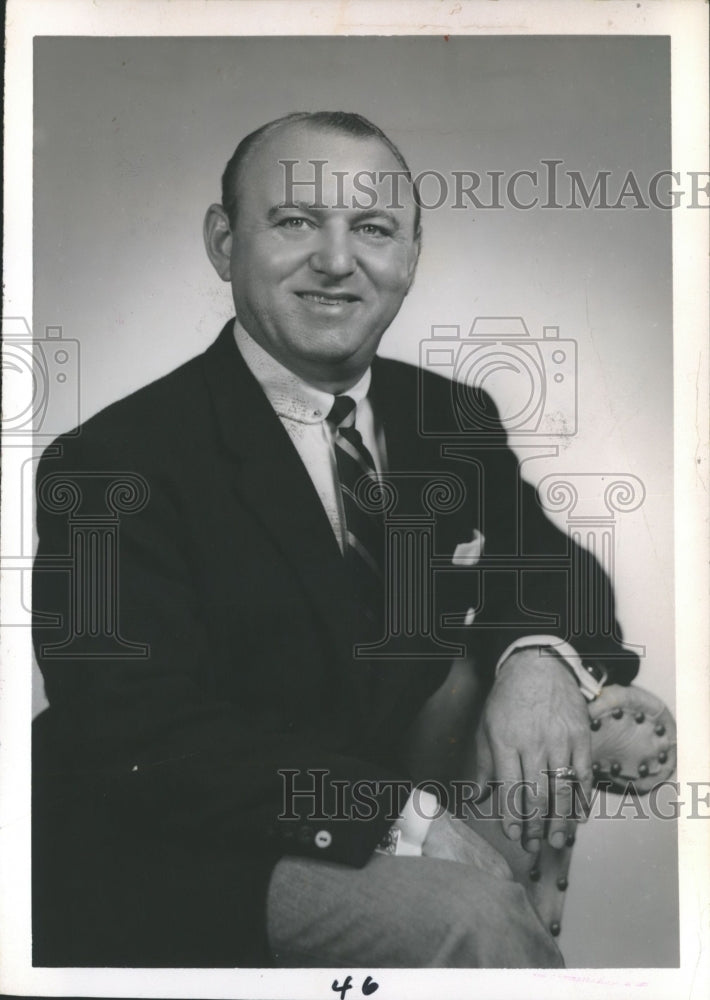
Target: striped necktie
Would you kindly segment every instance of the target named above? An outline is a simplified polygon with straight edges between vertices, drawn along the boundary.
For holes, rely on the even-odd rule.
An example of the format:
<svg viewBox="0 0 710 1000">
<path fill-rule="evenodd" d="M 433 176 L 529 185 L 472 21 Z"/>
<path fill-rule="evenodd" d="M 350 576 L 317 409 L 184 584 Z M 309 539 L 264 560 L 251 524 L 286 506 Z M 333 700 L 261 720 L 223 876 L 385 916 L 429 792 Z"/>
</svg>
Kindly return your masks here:
<svg viewBox="0 0 710 1000">
<path fill-rule="evenodd" d="M 327 418 L 334 431 L 334 445 L 344 513 L 346 542 L 344 554 L 345 563 L 356 600 L 370 625 L 376 629 L 382 621 L 384 541 L 384 516 L 376 496 L 369 495 L 367 505 L 363 505 L 361 498 L 366 485 L 363 480 L 377 481 L 377 473 L 373 459 L 355 425 L 355 401 L 346 395 L 337 396 Z"/>
</svg>

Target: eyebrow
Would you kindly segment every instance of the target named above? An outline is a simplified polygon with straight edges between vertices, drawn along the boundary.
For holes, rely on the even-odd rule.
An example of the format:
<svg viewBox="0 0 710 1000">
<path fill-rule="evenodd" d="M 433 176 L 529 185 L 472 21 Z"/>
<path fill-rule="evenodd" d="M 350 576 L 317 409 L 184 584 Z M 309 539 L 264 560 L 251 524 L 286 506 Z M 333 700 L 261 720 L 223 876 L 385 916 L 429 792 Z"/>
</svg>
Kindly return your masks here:
<svg viewBox="0 0 710 1000">
<path fill-rule="evenodd" d="M 301 211 L 316 216 L 332 210 L 327 206 L 317 206 L 302 201 L 282 202 L 268 209 L 267 217 L 269 221 L 273 221 L 284 211 L 290 210 Z M 396 231 L 400 228 L 400 223 L 398 218 L 388 210 L 375 208 L 361 209 L 354 207 L 350 210 L 355 213 L 355 218 L 360 222 L 375 218 L 387 220 Z M 347 206 L 338 206 L 342 209 L 347 210 Z"/>
</svg>

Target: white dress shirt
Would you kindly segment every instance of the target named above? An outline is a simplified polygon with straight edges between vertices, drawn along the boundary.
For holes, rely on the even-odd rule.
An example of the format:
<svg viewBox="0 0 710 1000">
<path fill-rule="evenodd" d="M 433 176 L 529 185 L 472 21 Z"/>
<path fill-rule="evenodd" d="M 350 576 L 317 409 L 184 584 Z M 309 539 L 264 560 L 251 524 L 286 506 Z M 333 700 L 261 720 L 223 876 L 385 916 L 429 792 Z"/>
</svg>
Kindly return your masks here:
<svg viewBox="0 0 710 1000">
<path fill-rule="evenodd" d="M 309 385 L 275 359 L 254 340 L 235 319 L 234 333 L 237 346 L 247 366 L 257 380 L 292 441 L 310 477 L 319 496 L 341 550 L 345 550 L 345 523 L 338 478 L 333 429 L 326 419 L 334 403 L 335 395 Z M 386 450 L 383 432 L 375 417 L 367 395 L 370 385 L 371 375 L 369 367 L 360 380 L 344 394 L 356 402 L 355 416 L 356 426 L 373 458 L 378 474 L 386 470 Z"/>
</svg>

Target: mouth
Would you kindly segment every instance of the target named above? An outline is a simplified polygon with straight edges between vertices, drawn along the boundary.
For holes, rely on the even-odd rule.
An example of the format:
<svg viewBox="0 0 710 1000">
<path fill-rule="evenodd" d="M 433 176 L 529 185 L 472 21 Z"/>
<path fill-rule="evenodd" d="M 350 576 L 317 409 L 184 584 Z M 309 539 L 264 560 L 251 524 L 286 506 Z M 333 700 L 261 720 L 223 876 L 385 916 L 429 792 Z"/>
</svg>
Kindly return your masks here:
<svg viewBox="0 0 710 1000">
<path fill-rule="evenodd" d="M 349 293 L 341 292 L 304 291 L 302 292 L 296 292 L 297 297 L 303 301 L 328 308 L 336 308 L 351 304 L 359 301 L 359 297 Z"/>
</svg>

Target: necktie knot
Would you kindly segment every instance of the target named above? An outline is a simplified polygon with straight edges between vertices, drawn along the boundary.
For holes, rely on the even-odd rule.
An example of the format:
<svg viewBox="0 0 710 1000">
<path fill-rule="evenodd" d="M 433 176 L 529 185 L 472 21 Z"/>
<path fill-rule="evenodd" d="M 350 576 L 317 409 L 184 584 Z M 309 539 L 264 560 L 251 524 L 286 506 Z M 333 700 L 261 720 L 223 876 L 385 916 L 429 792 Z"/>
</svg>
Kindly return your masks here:
<svg viewBox="0 0 710 1000">
<path fill-rule="evenodd" d="M 350 397 L 346 395 L 339 395 L 335 397 L 333 405 L 327 417 L 327 420 L 333 428 L 339 428 L 344 425 L 349 428 L 354 422 L 354 413 L 356 406 L 355 401 Z"/>
</svg>

